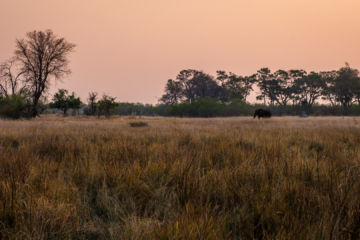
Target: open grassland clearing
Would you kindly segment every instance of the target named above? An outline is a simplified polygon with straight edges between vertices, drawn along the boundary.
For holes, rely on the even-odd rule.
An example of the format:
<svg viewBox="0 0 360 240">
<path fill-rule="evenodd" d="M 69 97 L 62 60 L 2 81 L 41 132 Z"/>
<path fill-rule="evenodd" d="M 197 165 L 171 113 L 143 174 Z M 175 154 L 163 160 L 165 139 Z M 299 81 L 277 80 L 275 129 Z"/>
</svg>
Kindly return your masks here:
<svg viewBox="0 0 360 240">
<path fill-rule="evenodd" d="M 292 239 L 296 238 L 309 239 L 355 239 L 360 237 L 360 148 L 360 118 L 340 117 L 295 118 L 287 117 L 259 120 L 246 117 L 201 119 L 115 117 L 108 119 L 99 118 L 46 116 L 32 121 L 0 121 L 0 233 L 2 238 L 101 239 L 260 239 Z M 148 126 L 134 127 L 128 124 L 135 121 L 147 122 Z"/>
</svg>

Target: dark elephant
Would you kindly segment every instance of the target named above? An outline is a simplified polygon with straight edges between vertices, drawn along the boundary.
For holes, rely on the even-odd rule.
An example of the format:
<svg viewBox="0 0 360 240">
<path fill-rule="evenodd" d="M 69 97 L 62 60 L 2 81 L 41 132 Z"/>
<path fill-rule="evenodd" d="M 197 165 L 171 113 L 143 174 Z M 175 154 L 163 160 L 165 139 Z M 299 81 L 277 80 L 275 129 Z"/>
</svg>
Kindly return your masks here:
<svg viewBox="0 0 360 240">
<path fill-rule="evenodd" d="M 270 111 L 271 110 L 265 109 L 259 109 L 255 110 L 254 118 L 256 118 L 257 115 L 258 119 L 263 118 L 270 118 L 272 115 Z"/>
</svg>

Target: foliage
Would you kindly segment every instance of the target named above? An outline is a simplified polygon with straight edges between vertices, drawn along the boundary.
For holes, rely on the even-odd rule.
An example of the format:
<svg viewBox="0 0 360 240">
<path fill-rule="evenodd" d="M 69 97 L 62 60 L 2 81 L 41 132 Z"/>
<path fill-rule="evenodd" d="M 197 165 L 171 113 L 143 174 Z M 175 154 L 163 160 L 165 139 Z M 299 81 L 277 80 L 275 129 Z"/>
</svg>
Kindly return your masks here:
<svg viewBox="0 0 360 240">
<path fill-rule="evenodd" d="M 59 89 L 58 93 L 55 93 L 53 97 L 53 102 L 49 104 L 50 108 L 54 108 L 62 110 L 65 116 L 67 115 L 67 111 L 70 109 L 78 109 L 80 108 L 82 103 L 79 97 L 77 99 L 75 96 L 74 92 L 70 95 L 68 94 L 68 90 L 64 89 Z"/>
<path fill-rule="evenodd" d="M 225 90 L 223 91 L 223 95 L 221 99 L 225 102 L 230 98 L 236 98 L 245 99 L 247 95 L 245 94 L 245 90 L 243 82 L 243 78 L 232 73 L 231 72 L 227 74 L 225 71 L 217 71 L 217 79 L 220 83 L 220 87 L 221 85 Z"/>
<path fill-rule="evenodd" d="M 326 86 L 326 83 L 324 79 L 320 74 L 313 72 L 309 74 L 302 70 L 303 71 L 297 71 L 297 73 L 296 74 L 294 70 L 292 71 L 291 72 L 292 76 L 296 75 L 297 76 L 302 76 L 294 79 L 293 92 L 297 101 L 299 103 L 304 106 L 310 106 L 310 107 L 316 102 L 314 101 L 320 97 L 321 97 L 322 93 Z"/>
<path fill-rule="evenodd" d="M 224 104 L 218 101 L 211 98 L 199 98 L 192 101 L 194 102 L 188 103 L 183 103 L 171 106 L 168 110 L 168 114 L 171 116 L 188 117 L 212 117 L 219 116 L 220 112 L 221 106 L 224 106 Z"/>
<path fill-rule="evenodd" d="M 182 100 L 183 96 L 183 91 L 181 87 L 181 83 L 180 82 L 169 79 L 165 87 L 165 94 L 158 100 L 161 102 L 171 105 L 175 104 Z"/>
<path fill-rule="evenodd" d="M 342 104 L 344 108 L 346 108 L 351 105 L 354 100 L 355 95 L 357 95 L 359 91 L 360 84 L 359 71 L 356 69 L 351 69 L 348 63 L 346 63 L 346 66 L 338 70 L 336 79 L 332 89 L 333 89 L 334 94 L 336 97 L 335 99 Z"/>
<path fill-rule="evenodd" d="M 89 107 L 87 115 L 95 115 L 97 110 L 98 103 L 96 101 L 98 94 L 97 92 L 93 92 L 89 93 L 89 96 L 87 100 L 88 100 L 88 105 Z"/>
<path fill-rule="evenodd" d="M 162 103 L 170 105 L 170 114 L 176 112 L 176 115 L 190 115 L 184 112 L 180 114 L 178 109 L 188 109 L 181 103 L 193 103 L 199 98 L 210 98 L 214 100 L 219 100 L 223 103 L 229 103 L 234 99 L 241 99 L 245 101 L 247 97 L 253 89 L 252 86 L 256 83 L 260 90 L 257 94 L 256 99 L 264 101 L 263 106 L 270 105 L 271 107 L 286 106 L 290 103 L 294 106 L 301 106 L 310 108 L 317 103 L 316 101 L 321 98 L 330 102 L 333 107 L 337 104 L 341 104 L 345 110 L 357 102 L 360 106 L 360 79 L 358 70 L 350 68 L 347 62 L 345 67 L 341 68 L 337 71 L 319 72 L 312 72 L 308 73 L 304 70 L 298 70 L 294 69 L 287 71 L 281 69 L 272 73 L 269 68 L 262 68 L 252 75 L 243 77 L 230 72 L 218 71 L 216 79 L 212 76 L 201 71 L 194 70 L 190 69 L 181 71 L 175 80 L 168 80 L 165 89 L 165 94 L 158 100 Z"/>
<path fill-rule="evenodd" d="M 26 106 L 26 102 L 25 102 L 23 97 L 19 95 L 15 94 L 10 94 L 5 97 L 1 97 L 0 102 L 0 115 L 2 118 L 17 119 L 25 115 L 24 110 Z"/>
<path fill-rule="evenodd" d="M 208 98 L 219 99 L 222 101 L 226 101 L 228 96 L 227 97 L 225 86 L 219 86 L 214 79 L 214 77 L 201 71 L 191 69 L 181 71 L 177 76 L 175 80 L 169 79 L 165 87 L 165 94 L 158 100 L 161 102 L 166 104 L 171 105 L 184 101 L 190 103 L 194 102 L 198 98 Z"/>
<path fill-rule="evenodd" d="M 260 90 L 260 92 L 258 96 L 256 96 L 256 99 L 259 100 L 264 100 L 264 105 L 266 105 L 266 97 L 269 97 L 272 105 L 273 105 L 274 101 L 274 97 L 272 93 L 271 95 L 270 88 L 272 82 L 273 84 L 272 79 L 273 75 L 271 74 L 271 70 L 267 68 L 261 68 L 257 73 L 257 84 Z"/>
<path fill-rule="evenodd" d="M 115 102 L 116 97 L 112 97 L 106 94 L 103 94 L 102 99 L 98 101 L 97 105 L 98 107 L 98 114 L 99 116 L 103 114 L 107 117 L 111 116 L 110 115 L 110 110 L 116 108 L 118 105 L 119 104 Z"/>
<path fill-rule="evenodd" d="M 30 90 L 26 88 L 23 88 L 18 91 L 18 94 L 7 94 L 5 97 L 4 95 L 0 95 L 0 116 L 4 118 L 14 119 L 18 119 L 24 117 L 24 118 L 28 118 L 31 111 L 30 107 L 31 105 L 31 94 Z M 41 113 L 46 109 L 48 108 L 46 97 L 42 97 L 39 101 L 38 108 L 38 112 Z"/>
</svg>

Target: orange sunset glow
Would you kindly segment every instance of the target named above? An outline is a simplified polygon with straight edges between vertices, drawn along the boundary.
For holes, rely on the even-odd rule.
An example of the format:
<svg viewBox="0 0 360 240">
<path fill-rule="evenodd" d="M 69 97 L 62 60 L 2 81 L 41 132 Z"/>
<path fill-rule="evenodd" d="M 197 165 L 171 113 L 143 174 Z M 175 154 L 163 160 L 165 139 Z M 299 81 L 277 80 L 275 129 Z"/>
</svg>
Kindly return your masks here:
<svg viewBox="0 0 360 240">
<path fill-rule="evenodd" d="M 165 84 L 168 79 L 174 79 L 179 72 L 184 69 L 202 70 L 214 76 L 217 70 L 229 71 L 239 75 L 251 75 L 261 68 L 267 67 L 274 71 L 278 70 L 303 69 L 311 71 L 337 70 L 347 62 L 354 68 L 360 69 L 360 0 L 341 1 L 335 0 L 227 0 L 223 1 L 199 0 L 185 1 L 161 0 L 109 0 L 105 1 L 91 0 L 65 0 L 59 1 L 37 0 L 1 0 L 0 5 L 0 62 L 11 58 L 15 49 L 15 39 L 25 38 L 25 33 L 34 30 L 40 31 L 51 29 L 57 36 L 66 38 L 69 42 L 77 45 L 74 52 L 69 55 L 72 74 L 61 83 L 53 84 L 50 92 L 54 93 L 59 87 L 73 91 L 85 101 L 89 92 L 107 93 L 117 97 L 116 101 L 127 102 L 138 102 L 156 104 L 163 93 Z M 251 95 L 249 101 L 255 102 L 255 91 Z"/>
</svg>

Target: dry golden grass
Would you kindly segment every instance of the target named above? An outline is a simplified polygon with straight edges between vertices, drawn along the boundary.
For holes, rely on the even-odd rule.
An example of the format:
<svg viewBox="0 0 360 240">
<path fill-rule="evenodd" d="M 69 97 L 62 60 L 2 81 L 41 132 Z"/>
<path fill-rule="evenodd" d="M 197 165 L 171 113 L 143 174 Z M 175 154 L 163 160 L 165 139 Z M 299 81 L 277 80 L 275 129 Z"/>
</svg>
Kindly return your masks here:
<svg viewBox="0 0 360 240">
<path fill-rule="evenodd" d="M 0 120 L 0 238 L 22 239 L 251 239 L 358 239 L 360 235 L 360 157 L 359 153 L 360 135 L 359 118 L 347 117 L 321 117 L 304 119 L 288 117 L 259 120 L 245 117 L 237 118 L 190 119 L 142 117 L 140 121 L 148 123 L 149 127 L 133 128 L 128 123 L 139 120 L 133 117 L 114 117 L 107 119 L 92 117 L 66 117 L 50 115 L 30 121 L 12 121 Z"/>
</svg>

